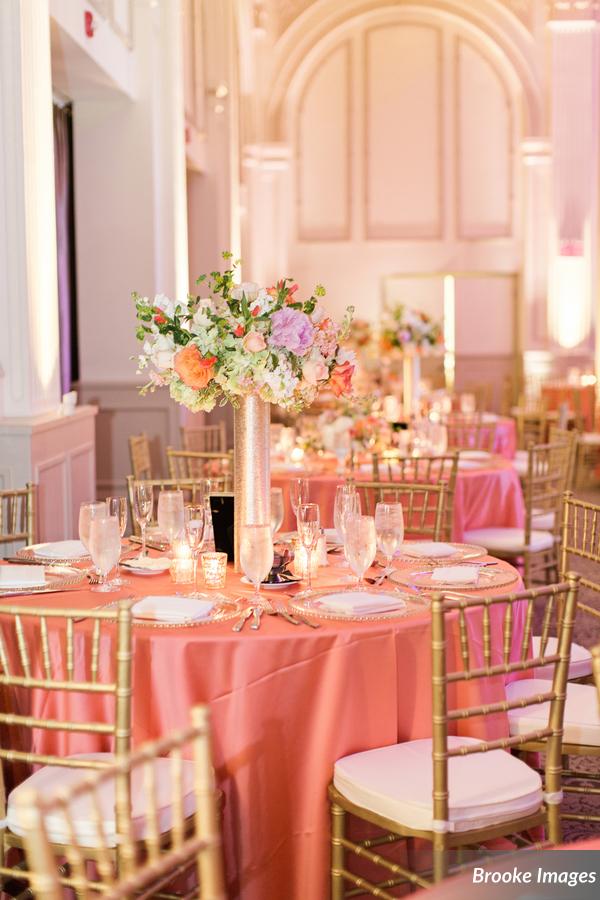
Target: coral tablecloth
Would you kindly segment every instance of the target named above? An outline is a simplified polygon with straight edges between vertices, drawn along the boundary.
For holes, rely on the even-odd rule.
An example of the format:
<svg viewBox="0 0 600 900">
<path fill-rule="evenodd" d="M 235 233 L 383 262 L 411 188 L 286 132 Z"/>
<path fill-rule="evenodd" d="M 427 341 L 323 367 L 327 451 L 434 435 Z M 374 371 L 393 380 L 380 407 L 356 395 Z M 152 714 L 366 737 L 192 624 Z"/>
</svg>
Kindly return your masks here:
<svg viewBox="0 0 600 900">
<path fill-rule="evenodd" d="M 492 465 L 479 468 L 459 469 L 454 501 L 452 540 L 460 542 L 464 541 L 464 533 L 469 530 L 494 526 L 522 527 L 524 523 L 524 502 L 519 476 L 509 461 L 499 458 Z M 320 505 L 323 527 L 333 527 L 333 512 L 336 486 L 343 482 L 343 477 L 332 474 L 311 475 L 307 472 L 300 470 L 289 471 L 273 468 L 271 475 L 272 486 L 283 487 L 285 516 L 282 529 L 286 531 L 293 530 L 296 526 L 289 498 L 289 484 L 294 477 L 307 476 L 310 481 L 310 499 Z"/>
<path fill-rule="evenodd" d="M 593 431 L 595 419 L 596 385 L 570 385 L 566 383 L 543 384 L 541 388 L 542 397 L 546 402 L 548 410 L 558 410 L 561 404 L 566 403 L 571 413 L 579 413 L 583 418 L 585 431 Z"/>
<path fill-rule="evenodd" d="M 229 900 L 325 900 L 328 896 L 328 817 L 327 788 L 336 758 L 354 752 L 431 734 L 430 624 L 428 610 L 415 602 L 408 617 L 368 622 L 323 621 L 320 630 L 293 626 L 278 617 L 264 617 L 260 630 L 233 634 L 230 623 L 179 628 L 134 627 L 134 671 L 133 728 L 135 745 L 185 724 L 192 704 L 210 703 L 213 718 L 215 763 L 219 784 L 225 794 L 224 831 Z M 38 735 L 37 748 L 69 753 L 108 749 L 103 740 L 74 735 L 61 739 L 53 732 Z M 49 605 L 88 608 L 115 598 L 84 591 L 49 597 Z M 473 683 L 460 699 L 467 704 L 475 698 L 492 702 L 504 697 L 504 682 L 497 680 Z M 133 577 L 128 592 L 139 595 L 174 592 L 169 576 Z M 66 713 L 64 694 L 35 694 L 34 714 L 58 718 Z M 102 713 L 104 700 L 78 695 L 80 717 Z M 477 735 L 494 737 L 507 733 L 504 715 L 498 715 Z M 501 649 L 501 608 L 493 607 L 492 628 Z M 110 668 L 110 639 L 101 646 L 101 673 Z M 89 638 L 92 623 L 83 621 L 75 626 L 78 642 Z M 453 628 L 448 641 L 450 663 L 460 655 Z M 341 573 L 327 567 L 323 585 L 338 581 Z M 229 572 L 228 585 L 233 595 L 240 590 L 239 577 Z M 523 624 L 517 609 L 515 639 L 520 643 Z M 80 642 L 75 649 L 76 670 L 82 659 Z M 482 649 L 474 642 L 474 661 Z M 521 587 L 516 579 L 507 591 Z"/>
</svg>

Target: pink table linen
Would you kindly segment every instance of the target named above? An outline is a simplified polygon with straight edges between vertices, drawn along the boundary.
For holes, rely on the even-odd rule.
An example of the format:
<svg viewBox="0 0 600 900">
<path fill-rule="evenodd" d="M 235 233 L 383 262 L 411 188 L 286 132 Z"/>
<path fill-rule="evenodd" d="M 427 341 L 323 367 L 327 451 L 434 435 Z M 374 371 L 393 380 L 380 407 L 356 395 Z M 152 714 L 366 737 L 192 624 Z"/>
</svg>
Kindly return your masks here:
<svg viewBox="0 0 600 900">
<path fill-rule="evenodd" d="M 524 502 L 519 476 L 509 461 L 497 458 L 492 465 L 479 468 L 459 469 L 454 501 L 452 540 L 462 543 L 466 530 L 495 526 L 502 527 L 524 527 Z M 283 472 L 274 468 L 271 474 L 272 486 L 283 488 L 285 513 L 282 531 L 295 530 L 296 526 L 289 498 L 289 484 L 294 477 L 308 477 L 310 482 L 310 499 L 320 505 L 322 525 L 327 528 L 333 527 L 333 514 L 336 486 L 343 482 L 343 477 L 332 474 L 311 475 L 299 470 Z M 361 474 L 361 478 L 368 481 L 368 475 Z"/>
<path fill-rule="evenodd" d="M 506 459 L 511 460 L 515 458 L 517 446 L 516 423 L 515 419 L 507 417 L 498 417 L 494 445 L 494 452 Z"/>
<path fill-rule="evenodd" d="M 328 897 L 329 826 L 327 792 L 335 760 L 349 753 L 431 735 L 431 657 L 429 613 L 420 603 L 410 605 L 410 616 L 371 622 L 322 621 L 320 630 L 292 626 L 278 617 L 264 617 L 260 631 L 233 634 L 230 623 L 170 628 L 134 626 L 133 732 L 135 745 L 185 725 L 191 705 L 210 703 L 214 733 L 214 757 L 219 785 L 225 794 L 224 833 L 228 887 L 230 900 L 320 900 Z M 108 749 L 106 739 L 39 733 L 36 749 L 66 753 Z M 464 704 L 478 700 L 494 701 L 505 697 L 502 679 L 469 684 L 459 698 Z M 175 588 L 168 576 L 133 577 L 130 594 L 171 594 Z M 66 715 L 65 694 L 34 694 L 33 714 L 57 718 Z M 80 696 L 71 702 L 70 714 L 109 716 L 106 699 Z M 61 602 L 84 609 L 111 600 L 82 589 Z M 507 733 L 506 718 L 501 713 L 471 734 L 493 738 Z M 501 645 L 501 608 L 493 607 L 491 619 L 496 642 Z M 448 642 L 450 660 L 459 658 L 458 635 L 452 627 Z M 76 626 L 76 641 L 90 640 L 91 625 L 84 621 Z M 337 582 L 341 574 L 329 566 L 320 581 L 323 586 Z M 102 642 L 101 672 L 110 667 L 110 641 Z M 240 589 L 239 576 L 228 573 L 228 590 L 233 597 Z M 523 623 L 517 610 L 515 640 L 520 641 Z M 61 595 L 51 596 L 49 605 L 60 606 Z M 75 652 L 76 665 L 81 662 L 81 644 Z M 522 585 L 518 579 L 506 590 L 517 590 Z M 482 650 L 474 641 L 475 660 Z M 35 671 L 41 660 L 31 661 Z"/>
</svg>

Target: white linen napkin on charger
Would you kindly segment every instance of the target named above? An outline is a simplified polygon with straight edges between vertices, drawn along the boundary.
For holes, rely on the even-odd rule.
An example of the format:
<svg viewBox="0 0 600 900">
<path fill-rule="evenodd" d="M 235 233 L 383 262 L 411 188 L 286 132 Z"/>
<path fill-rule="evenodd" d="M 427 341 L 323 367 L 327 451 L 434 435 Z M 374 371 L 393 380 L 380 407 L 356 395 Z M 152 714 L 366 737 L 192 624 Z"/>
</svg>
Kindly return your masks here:
<svg viewBox="0 0 600 900">
<path fill-rule="evenodd" d="M 121 564 L 123 567 L 128 568 L 152 571 L 153 572 L 162 572 L 168 570 L 170 566 L 170 559 L 163 557 L 140 557 L 125 559 Z"/>
<path fill-rule="evenodd" d="M 405 555 L 419 558 L 424 557 L 432 557 L 441 558 L 451 556 L 457 553 L 457 548 L 447 543 L 434 541 L 428 542 L 425 541 L 421 542 L 412 542 L 404 544 L 401 551 Z"/>
<path fill-rule="evenodd" d="M 457 565 L 455 566 L 437 567 L 433 569 L 431 580 L 433 582 L 464 584 L 471 584 L 477 583 L 479 572 L 479 567 L 474 565 Z"/>
<path fill-rule="evenodd" d="M 13 566 L 7 565 L 5 566 L 0 566 L 0 588 L 5 589 L 13 588 L 20 589 L 39 587 L 44 586 L 46 583 L 44 567 L 39 565 L 19 565 Z"/>
<path fill-rule="evenodd" d="M 76 559 L 80 557 L 88 556 L 89 554 L 82 542 L 78 540 L 68 540 L 51 543 L 40 544 L 35 551 L 37 556 L 52 559 Z"/>
<path fill-rule="evenodd" d="M 318 599 L 319 606 L 328 611 L 349 615 L 359 615 L 383 613 L 393 609 L 401 609 L 406 605 L 400 597 L 396 598 L 375 593 L 358 591 L 356 592 L 344 592 L 328 594 Z"/>
<path fill-rule="evenodd" d="M 132 614 L 136 618 L 150 619 L 174 623 L 207 618 L 215 605 L 214 600 L 203 600 L 198 598 L 174 596 L 155 596 L 151 595 L 143 598 L 132 607 Z"/>
</svg>

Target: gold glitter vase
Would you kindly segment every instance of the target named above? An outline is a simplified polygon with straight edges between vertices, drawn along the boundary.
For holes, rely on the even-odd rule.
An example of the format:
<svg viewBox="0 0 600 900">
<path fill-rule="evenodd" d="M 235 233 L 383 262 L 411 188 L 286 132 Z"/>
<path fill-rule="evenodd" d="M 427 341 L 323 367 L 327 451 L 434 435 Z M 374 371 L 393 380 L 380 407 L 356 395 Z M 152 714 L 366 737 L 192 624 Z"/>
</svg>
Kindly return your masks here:
<svg viewBox="0 0 600 900">
<path fill-rule="evenodd" d="M 234 485 L 235 507 L 234 533 L 235 541 L 235 571 L 241 571 L 239 554 L 241 530 L 244 524 L 270 524 L 270 405 L 255 396 L 240 397 L 238 406 L 234 406 Z"/>
</svg>

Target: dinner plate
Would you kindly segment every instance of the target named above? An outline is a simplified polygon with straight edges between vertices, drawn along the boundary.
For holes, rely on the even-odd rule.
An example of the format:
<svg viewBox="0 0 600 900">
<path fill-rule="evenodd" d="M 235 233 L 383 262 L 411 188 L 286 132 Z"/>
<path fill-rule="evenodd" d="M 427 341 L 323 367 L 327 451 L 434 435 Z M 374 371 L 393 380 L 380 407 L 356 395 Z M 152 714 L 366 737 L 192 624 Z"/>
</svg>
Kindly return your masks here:
<svg viewBox="0 0 600 900">
<path fill-rule="evenodd" d="M 89 562 L 91 558 L 89 554 L 85 554 L 80 556 L 69 556 L 61 557 L 44 555 L 43 549 L 49 545 L 47 543 L 29 545 L 16 551 L 15 556 L 24 560 L 31 560 L 37 562 L 42 562 L 49 566 L 52 565 L 64 565 L 69 566 L 75 563 L 82 562 Z M 69 541 L 64 544 L 70 544 L 73 543 Z M 62 542 L 55 542 L 55 544 Z"/>
<path fill-rule="evenodd" d="M 430 542 L 417 541 L 413 542 L 405 542 L 399 555 L 394 557 L 401 561 L 411 563 L 417 566 L 426 565 L 439 565 L 447 563 L 456 563 L 465 560 L 476 559 L 488 555 L 487 549 L 479 545 L 474 545 L 462 543 L 442 542 Z M 433 556 L 412 556 L 405 550 L 409 549 L 411 544 L 421 544 L 423 543 L 445 543 L 452 547 L 456 548 L 456 552 L 451 555 L 441 557 Z"/>
<path fill-rule="evenodd" d="M 44 566 L 45 584 L 36 586 L 23 586 L 11 587 L 7 586 L 0 588 L 0 597 L 6 594 L 15 595 L 25 595 L 41 593 L 69 588 L 82 582 L 85 577 L 85 571 L 67 566 L 61 565 Z"/>
<path fill-rule="evenodd" d="M 361 592 L 337 588 L 312 594 L 307 597 L 289 597 L 289 605 L 292 611 L 316 616 L 325 619 L 349 621 L 370 621 L 394 618 L 405 616 L 408 610 L 407 601 L 412 599 L 409 595 L 396 591 L 391 592 L 378 590 Z M 351 595 L 357 596 L 374 597 L 374 612 L 357 612 L 352 609 L 345 613 L 341 608 L 333 609 L 326 605 L 327 598 L 331 601 Z M 388 610 L 376 606 L 377 601 L 387 600 L 392 604 Z"/>
<path fill-rule="evenodd" d="M 268 583 L 263 581 L 260 586 L 260 590 L 279 590 L 300 583 L 301 579 L 297 578 L 293 578 L 283 582 L 277 583 Z M 254 585 L 246 576 L 242 576 L 241 581 L 243 584 Z"/>
<path fill-rule="evenodd" d="M 203 598 L 214 600 L 214 605 L 209 614 L 202 618 L 193 618 L 176 621 L 170 621 L 132 616 L 134 626 L 154 628 L 178 628 L 199 627 L 217 624 L 239 617 L 243 609 L 242 605 L 231 601 L 221 606 L 218 595 L 199 594 Z M 108 603 L 105 608 L 118 606 L 118 600 Z"/>
<path fill-rule="evenodd" d="M 170 560 L 166 559 L 156 559 L 156 562 L 162 564 L 160 566 L 150 567 L 145 566 L 141 567 L 135 565 L 136 559 L 131 560 L 125 560 L 119 564 L 120 566 L 126 569 L 131 574 L 143 576 L 154 576 L 163 574 L 170 569 Z"/>
<path fill-rule="evenodd" d="M 415 571 L 397 570 L 389 576 L 389 580 L 407 587 L 420 588 L 430 591 L 445 591 L 449 590 L 472 591 L 490 590 L 510 585 L 518 580 L 518 575 L 505 569 L 497 570 L 491 570 L 483 567 L 479 572 L 478 582 L 468 582 L 470 583 L 434 581 L 432 577 L 433 569 Z"/>
</svg>

